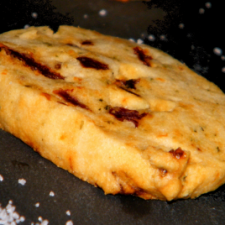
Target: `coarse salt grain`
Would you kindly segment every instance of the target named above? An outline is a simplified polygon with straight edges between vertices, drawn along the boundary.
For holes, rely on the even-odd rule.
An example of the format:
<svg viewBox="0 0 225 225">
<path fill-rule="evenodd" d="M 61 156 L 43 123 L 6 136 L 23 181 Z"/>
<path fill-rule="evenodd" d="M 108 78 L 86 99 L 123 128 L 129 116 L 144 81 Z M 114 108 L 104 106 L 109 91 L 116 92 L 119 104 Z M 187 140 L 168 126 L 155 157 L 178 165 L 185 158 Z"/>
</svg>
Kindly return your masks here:
<svg viewBox="0 0 225 225">
<path fill-rule="evenodd" d="M 55 193 L 52 191 L 50 191 L 49 196 L 53 197 L 54 195 L 55 197 Z"/>
<path fill-rule="evenodd" d="M 4 181 L 4 177 L 0 174 L 0 182 Z"/>
<path fill-rule="evenodd" d="M 66 222 L 66 225 L 73 225 L 73 222 L 70 220 Z"/>
<path fill-rule="evenodd" d="M 143 44 L 143 40 L 142 39 L 138 39 L 137 42 L 137 44 Z"/>
<path fill-rule="evenodd" d="M 13 204 L 12 200 L 11 199 L 8 203 L 8 205 L 4 208 L 1 207 L 1 203 L 0 206 L 0 224 L 5 225 L 12 225 L 16 224 L 15 225 L 25 221 L 25 217 L 24 216 L 20 216 L 15 210 L 16 210 L 16 208 Z"/>
<path fill-rule="evenodd" d="M 43 220 L 41 223 L 41 225 L 48 225 L 49 221 L 47 220 Z"/>
<path fill-rule="evenodd" d="M 19 179 L 18 178 L 18 183 L 22 185 L 25 185 L 26 184 L 26 180 L 23 178 Z"/>
<path fill-rule="evenodd" d="M 102 16 L 106 16 L 107 14 L 107 10 L 103 9 L 99 11 L 99 15 Z"/>
<path fill-rule="evenodd" d="M 130 42 L 134 42 L 136 41 L 132 38 L 130 38 L 129 40 Z"/>
<path fill-rule="evenodd" d="M 221 49 L 217 47 L 216 46 L 213 50 L 214 54 L 218 55 L 218 56 L 222 55 L 222 49 Z"/>
<path fill-rule="evenodd" d="M 40 205 L 40 203 L 38 201 L 35 205 L 35 207 L 39 207 Z"/>
<path fill-rule="evenodd" d="M 39 216 L 38 219 L 41 223 L 42 221 L 43 220 L 41 216 Z"/>
<path fill-rule="evenodd" d="M 71 214 L 70 210 L 67 210 L 66 213 L 69 217 Z"/>
<path fill-rule="evenodd" d="M 26 29 L 30 27 L 30 25 L 26 24 L 25 26 L 24 24 L 24 29 Z"/>
</svg>

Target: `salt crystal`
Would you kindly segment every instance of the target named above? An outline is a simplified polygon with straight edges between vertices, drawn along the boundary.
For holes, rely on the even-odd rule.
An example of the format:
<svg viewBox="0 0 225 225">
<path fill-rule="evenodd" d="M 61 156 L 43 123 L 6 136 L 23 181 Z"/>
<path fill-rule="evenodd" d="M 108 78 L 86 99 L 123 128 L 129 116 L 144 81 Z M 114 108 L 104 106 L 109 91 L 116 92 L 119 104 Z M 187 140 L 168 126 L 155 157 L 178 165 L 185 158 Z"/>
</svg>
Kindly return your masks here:
<svg viewBox="0 0 225 225">
<path fill-rule="evenodd" d="M 69 217 L 71 214 L 70 210 L 67 210 L 66 213 Z"/>
<path fill-rule="evenodd" d="M 4 179 L 4 178 L 0 173 L 0 181 L 1 183 Z"/>
<path fill-rule="evenodd" d="M 143 44 L 143 40 L 142 39 L 138 39 L 137 42 L 137 44 Z"/>
<path fill-rule="evenodd" d="M 26 24 L 25 26 L 24 24 L 24 29 L 26 29 L 30 27 L 30 25 Z"/>
<path fill-rule="evenodd" d="M 42 217 L 40 216 L 39 215 L 38 219 L 41 223 L 42 221 Z"/>
<path fill-rule="evenodd" d="M 25 217 L 21 216 L 20 218 L 19 212 L 18 214 L 15 210 L 17 208 L 13 205 L 11 204 L 13 203 L 11 199 L 8 203 L 8 205 L 4 208 L 1 207 L 1 203 L 0 206 L 0 224 L 9 225 L 15 225 L 25 221 Z"/>
<path fill-rule="evenodd" d="M 38 15 L 36 12 L 32 12 L 31 16 L 35 19 L 39 16 Z"/>
<path fill-rule="evenodd" d="M 38 201 L 35 205 L 35 207 L 39 207 L 40 205 L 40 203 Z"/>
<path fill-rule="evenodd" d="M 106 16 L 107 14 L 107 10 L 103 9 L 99 11 L 99 15 L 102 16 Z"/>
<path fill-rule="evenodd" d="M 136 41 L 132 38 L 130 38 L 129 40 L 130 42 L 134 42 Z"/>
<path fill-rule="evenodd" d="M 55 194 L 53 191 L 50 191 L 49 196 L 53 197 Z"/>
<path fill-rule="evenodd" d="M 48 225 L 49 221 L 47 220 L 43 220 L 41 224 L 42 225 Z"/>
<path fill-rule="evenodd" d="M 214 54 L 218 55 L 218 56 L 222 55 L 222 49 L 221 49 L 217 47 L 216 46 L 213 50 Z"/>
<path fill-rule="evenodd" d="M 26 184 L 26 180 L 23 178 L 19 179 L 18 178 L 18 183 L 22 185 L 25 185 Z"/>
<path fill-rule="evenodd" d="M 66 225 L 73 225 L 73 222 L 70 220 L 66 222 Z"/>
<path fill-rule="evenodd" d="M 153 35 L 149 35 L 148 38 L 149 41 L 155 41 L 155 36 Z"/>
</svg>

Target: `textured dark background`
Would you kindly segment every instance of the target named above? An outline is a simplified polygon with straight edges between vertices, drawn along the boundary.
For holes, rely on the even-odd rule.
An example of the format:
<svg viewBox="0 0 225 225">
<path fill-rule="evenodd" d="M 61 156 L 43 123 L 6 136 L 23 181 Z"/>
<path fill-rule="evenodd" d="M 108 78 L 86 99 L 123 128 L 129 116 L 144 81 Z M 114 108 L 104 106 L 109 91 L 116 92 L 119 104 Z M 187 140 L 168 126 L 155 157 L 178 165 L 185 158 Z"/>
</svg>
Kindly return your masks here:
<svg viewBox="0 0 225 225">
<path fill-rule="evenodd" d="M 139 2 L 133 1 L 126 3 L 117 2 L 112 0 L 25 0 L 21 1 L 11 0 L 0 0 L 0 33 L 13 29 L 22 28 L 26 25 L 35 26 L 48 25 L 55 30 L 62 24 L 74 25 L 96 30 L 103 33 L 125 38 L 142 39 L 145 43 L 164 50 L 185 63 L 197 72 L 217 84 L 225 91 L 224 74 L 221 69 L 225 66 L 223 54 L 217 55 L 212 50 L 217 47 L 223 50 L 225 37 L 222 28 L 223 20 L 223 6 L 219 1 L 210 1 L 211 8 L 206 7 L 207 1 L 200 0 L 195 2 L 174 0 L 154 0 L 147 2 Z M 38 221 L 39 216 L 49 220 L 51 225 L 64 224 L 70 219 L 76 224 L 183 224 L 225 224 L 225 187 L 223 186 L 216 191 L 202 196 L 194 200 L 182 200 L 171 202 L 147 201 L 131 196 L 105 196 L 101 190 L 81 181 L 65 171 L 56 167 L 50 162 L 42 158 L 30 148 L 19 140 L 3 131 L 0 131 L 0 174 L 4 177 L 4 181 L 0 182 L 0 202 L 4 208 L 11 199 L 18 212 L 26 217 L 24 224 L 30 224 Z M 18 178 L 24 178 L 28 182 L 23 186 L 18 184 Z M 99 16 L 99 11 L 103 9 L 107 10 L 107 15 Z M 155 41 L 148 40 L 148 35 L 154 35 Z M 49 191 L 54 191 L 55 197 L 49 196 Z M 66 215 L 67 210 L 71 210 L 71 216 Z M 39 207 L 34 207 L 37 202 L 41 203 Z M 184 25 L 183 29 L 179 27 L 180 23 Z M 204 9 L 204 13 L 200 13 L 200 9 Z M 37 12 L 37 17 L 31 15 Z"/>
</svg>

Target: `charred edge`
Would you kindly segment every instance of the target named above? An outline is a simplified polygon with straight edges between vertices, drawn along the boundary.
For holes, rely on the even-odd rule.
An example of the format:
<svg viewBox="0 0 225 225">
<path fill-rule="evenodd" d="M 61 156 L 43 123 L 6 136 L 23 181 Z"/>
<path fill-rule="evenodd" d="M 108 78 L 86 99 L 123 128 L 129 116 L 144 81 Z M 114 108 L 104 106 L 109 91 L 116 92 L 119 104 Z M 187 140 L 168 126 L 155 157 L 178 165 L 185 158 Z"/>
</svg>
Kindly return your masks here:
<svg viewBox="0 0 225 225">
<path fill-rule="evenodd" d="M 29 67 L 33 70 L 36 70 L 46 77 L 52 79 L 64 79 L 64 77 L 59 74 L 59 73 L 51 71 L 51 69 L 46 66 L 41 64 L 41 63 L 36 62 L 31 56 L 27 56 L 26 54 L 22 53 L 20 53 L 11 49 L 7 47 L 3 47 L 5 50 L 6 54 L 12 56 L 10 57 L 16 58 L 24 63 L 24 65 Z"/>
<path fill-rule="evenodd" d="M 64 99 L 65 101 L 70 103 L 76 106 L 78 106 L 84 109 L 90 110 L 87 106 L 79 102 L 75 97 L 70 95 L 67 90 L 57 90 L 53 92 L 58 95 Z"/>
<path fill-rule="evenodd" d="M 134 123 L 135 127 L 138 127 L 139 123 L 139 120 L 143 118 L 143 117 L 147 115 L 147 113 L 145 113 L 139 114 L 139 112 L 135 110 L 130 110 L 120 107 L 109 108 L 109 113 L 116 117 L 119 121 L 123 121 L 125 120 L 130 121 Z"/>
<path fill-rule="evenodd" d="M 76 59 L 80 62 L 83 67 L 88 68 L 93 68 L 99 70 L 108 70 L 109 68 L 107 64 L 100 62 L 94 59 L 88 57 L 82 56 L 83 57 L 79 57 Z"/>
<path fill-rule="evenodd" d="M 88 40 L 83 41 L 81 44 L 84 45 L 94 45 L 92 41 Z"/>
<path fill-rule="evenodd" d="M 149 61 L 150 60 L 152 60 L 152 57 L 145 54 L 144 50 L 143 49 L 139 47 L 135 47 L 134 49 L 133 47 L 134 52 L 138 57 L 140 61 L 142 61 L 145 65 L 150 67 L 151 65 Z"/>
<path fill-rule="evenodd" d="M 180 147 L 175 150 L 173 149 L 168 152 L 171 153 L 173 156 L 174 157 L 178 159 L 182 158 L 183 156 L 184 158 L 185 153 Z"/>
</svg>

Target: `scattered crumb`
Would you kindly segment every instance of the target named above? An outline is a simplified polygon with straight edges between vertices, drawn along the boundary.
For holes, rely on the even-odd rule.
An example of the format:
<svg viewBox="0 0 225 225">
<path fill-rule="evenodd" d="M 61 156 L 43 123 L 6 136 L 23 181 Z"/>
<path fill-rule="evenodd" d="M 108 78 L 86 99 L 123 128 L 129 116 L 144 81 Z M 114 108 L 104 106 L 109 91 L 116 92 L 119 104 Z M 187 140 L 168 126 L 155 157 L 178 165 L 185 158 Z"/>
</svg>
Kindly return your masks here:
<svg viewBox="0 0 225 225">
<path fill-rule="evenodd" d="M 200 14 L 204 14 L 205 10 L 202 8 L 200 8 L 199 11 Z"/>
<path fill-rule="evenodd" d="M 183 29 L 184 28 L 184 24 L 182 23 L 180 23 L 179 26 L 180 29 Z"/>
<path fill-rule="evenodd" d="M 25 185 L 26 184 L 26 180 L 23 178 L 19 179 L 18 178 L 18 183 L 22 185 Z"/>
<path fill-rule="evenodd" d="M 55 197 L 55 193 L 52 191 L 50 191 L 49 196 L 53 197 L 54 195 Z"/>
<path fill-rule="evenodd" d="M 0 182 L 4 181 L 4 177 L 0 174 Z"/>
<path fill-rule="evenodd" d="M 107 14 L 107 10 L 103 9 L 99 11 L 99 15 L 102 16 L 106 16 Z"/>
</svg>

